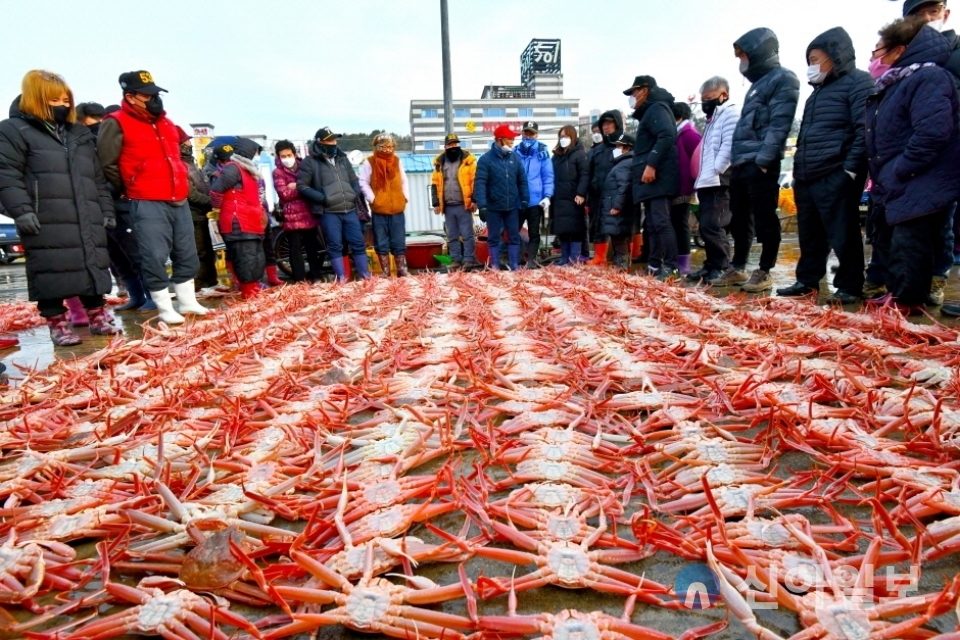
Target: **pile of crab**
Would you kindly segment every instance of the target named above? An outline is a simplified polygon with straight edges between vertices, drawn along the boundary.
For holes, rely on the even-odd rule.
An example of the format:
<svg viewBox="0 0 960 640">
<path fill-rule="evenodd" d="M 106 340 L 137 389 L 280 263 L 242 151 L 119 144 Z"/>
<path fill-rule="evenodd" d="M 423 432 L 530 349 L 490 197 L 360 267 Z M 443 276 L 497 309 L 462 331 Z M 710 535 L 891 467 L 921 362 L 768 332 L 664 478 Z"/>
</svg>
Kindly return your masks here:
<svg viewBox="0 0 960 640">
<path fill-rule="evenodd" d="M 528 273 L 460 273 L 275 290 L 252 302 L 235 304 L 184 327 L 147 326 L 143 340 L 116 340 L 99 353 L 30 373 L 15 386 L 0 389 L 0 632 L 16 637 L 74 640 L 136 634 L 191 639 L 310 637 L 325 627 L 406 638 L 541 637 L 594 639 L 695 637 L 837 639 L 958 637 L 953 613 L 960 591 L 955 555 L 960 548 L 958 332 L 941 326 L 912 324 L 891 310 L 854 315 L 793 300 L 718 299 L 703 291 L 590 268 L 550 268 Z M 694 564 L 708 578 L 700 591 L 678 591 L 678 571 Z"/>
</svg>

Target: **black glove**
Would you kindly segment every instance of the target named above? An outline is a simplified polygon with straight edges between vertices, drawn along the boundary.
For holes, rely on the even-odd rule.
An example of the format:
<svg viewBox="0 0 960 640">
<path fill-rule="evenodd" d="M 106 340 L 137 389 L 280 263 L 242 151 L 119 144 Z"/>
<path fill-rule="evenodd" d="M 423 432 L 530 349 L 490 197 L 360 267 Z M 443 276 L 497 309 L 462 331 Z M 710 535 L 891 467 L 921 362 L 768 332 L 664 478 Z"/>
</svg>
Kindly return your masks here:
<svg viewBox="0 0 960 640">
<path fill-rule="evenodd" d="M 526 202 L 522 202 L 521 205 L 521 211 L 526 210 L 528 207 L 528 203 Z"/>
<path fill-rule="evenodd" d="M 481 221 L 485 223 L 487 219 L 487 209 L 485 208 L 480 208 L 478 212 L 479 217 Z"/>
<path fill-rule="evenodd" d="M 116 219 L 113 217 L 104 218 L 103 225 L 105 229 L 111 230 L 116 228 Z"/>
<path fill-rule="evenodd" d="M 19 235 L 24 236 L 39 235 L 41 231 L 41 227 L 37 216 L 32 212 L 18 216 L 15 220 L 15 224 Z"/>
</svg>

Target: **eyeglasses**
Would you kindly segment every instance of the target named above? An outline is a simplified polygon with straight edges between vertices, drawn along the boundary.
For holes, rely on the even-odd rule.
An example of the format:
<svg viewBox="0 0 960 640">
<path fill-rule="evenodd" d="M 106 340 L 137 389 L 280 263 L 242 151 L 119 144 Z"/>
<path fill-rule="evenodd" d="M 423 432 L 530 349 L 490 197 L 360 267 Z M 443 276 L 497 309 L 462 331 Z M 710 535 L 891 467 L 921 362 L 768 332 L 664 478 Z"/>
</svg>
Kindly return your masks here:
<svg viewBox="0 0 960 640">
<path fill-rule="evenodd" d="M 878 52 L 884 51 L 888 51 L 888 47 L 880 47 L 872 51 L 871 59 L 876 59 Z"/>
<path fill-rule="evenodd" d="M 937 19 L 941 17 L 946 7 L 945 3 L 940 3 L 932 4 L 932 3 L 916 11 L 914 15 L 922 16 L 928 19 Z"/>
</svg>

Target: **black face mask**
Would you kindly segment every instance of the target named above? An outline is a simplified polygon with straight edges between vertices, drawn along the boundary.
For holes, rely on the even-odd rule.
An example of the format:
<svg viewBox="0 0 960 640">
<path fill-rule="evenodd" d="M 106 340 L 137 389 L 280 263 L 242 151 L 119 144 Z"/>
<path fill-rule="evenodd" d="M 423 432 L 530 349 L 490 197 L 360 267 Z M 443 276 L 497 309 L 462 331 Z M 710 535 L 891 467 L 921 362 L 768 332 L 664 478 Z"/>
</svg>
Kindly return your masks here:
<svg viewBox="0 0 960 640">
<path fill-rule="evenodd" d="M 163 113 L 164 109 L 162 100 L 159 95 L 155 95 L 144 104 L 146 111 L 151 115 L 157 117 Z"/>
<path fill-rule="evenodd" d="M 460 148 L 445 149 L 445 155 L 446 159 L 452 162 L 456 161 L 461 159 L 462 152 Z"/>
<path fill-rule="evenodd" d="M 335 155 L 337 150 L 337 145 L 333 145 L 319 144 L 320 148 L 323 153 L 329 156 Z"/>
<path fill-rule="evenodd" d="M 722 105 L 724 101 L 719 98 L 715 98 L 717 99 L 702 101 L 701 107 L 704 113 L 708 118 L 712 118 L 717 108 Z"/>
<path fill-rule="evenodd" d="M 51 110 L 54 122 L 60 125 L 66 124 L 70 111 L 70 107 L 66 106 L 52 106 Z"/>
</svg>

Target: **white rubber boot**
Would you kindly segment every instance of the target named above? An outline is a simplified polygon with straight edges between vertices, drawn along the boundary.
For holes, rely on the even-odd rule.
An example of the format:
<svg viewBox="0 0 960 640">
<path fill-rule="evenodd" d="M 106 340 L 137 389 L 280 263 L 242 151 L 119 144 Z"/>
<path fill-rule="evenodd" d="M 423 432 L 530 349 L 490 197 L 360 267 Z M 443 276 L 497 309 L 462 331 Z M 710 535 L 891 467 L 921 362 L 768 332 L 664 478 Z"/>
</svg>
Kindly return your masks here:
<svg viewBox="0 0 960 640">
<path fill-rule="evenodd" d="M 171 295 L 168 289 L 164 289 L 157 291 L 151 291 L 150 296 L 157 308 L 160 320 L 168 324 L 182 324 L 186 319 L 174 310 Z"/>
<path fill-rule="evenodd" d="M 190 314 L 202 316 L 206 314 L 209 310 L 197 301 L 194 286 L 194 279 L 186 282 L 174 285 L 174 290 L 178 300 L 178 310 L 180 314 Z"/>
</svg>

